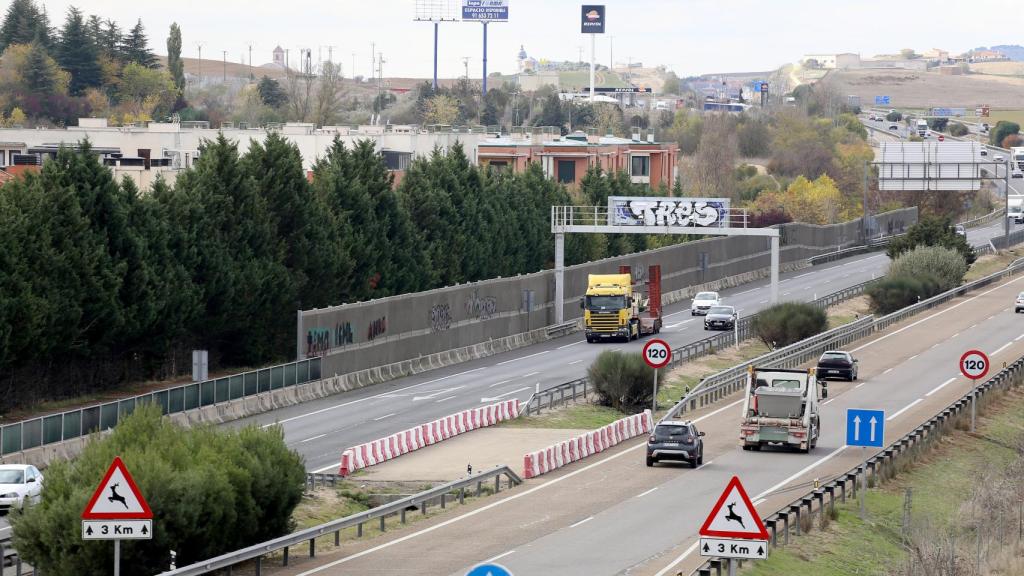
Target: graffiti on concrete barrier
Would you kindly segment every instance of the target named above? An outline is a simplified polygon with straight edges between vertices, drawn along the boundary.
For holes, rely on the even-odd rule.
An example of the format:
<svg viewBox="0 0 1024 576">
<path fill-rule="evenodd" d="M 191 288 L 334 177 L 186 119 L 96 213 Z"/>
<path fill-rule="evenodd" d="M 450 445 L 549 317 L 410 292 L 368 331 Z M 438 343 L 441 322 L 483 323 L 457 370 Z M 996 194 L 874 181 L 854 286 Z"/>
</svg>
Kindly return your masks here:
<svg viewBox="0 0 1024 576">
<path fill-rule="evenodd" d="M 330 330 L 317 328 L 307 330 L 307 338 L 306 357 L 322 356 L 327 353 L 330 347 Z"/>
<path fill-rule="evenodd" d="M 450 306 L 446 304 L 433 305 L 430 311 L 431 326 L 432 332 L 445 331 L 450 328 L 452 320 Z"/>
<path fill-rule="evenodd" d="M 465 304 L 466 312 L 469 317 L 475 317 L 485 321 L 496 313 L 496 299 L 493 297 L 480 297 L 475 289 L 472 294 L 466 299 Z"/>
<path fill-rule="evenodd" d="M 706 198 L 609 197 L 609 226 L 659 226 L 682 227 L 729 227 L 729 199 L 716 198 L 712 199 Z"/>
<path fill-rule="evenodd" d="M 334 332 L 334 347 L 342 347 L 353 343 L 354 337 L 354 331 L 350 322 L 347 321 L 336 324 Z"/>
<path fill-rule="evenodd" d="M 384 334 L 387 328 L 387 321 L 386 316 L 372 321 L 368 326 L 367 335 L 367 339 L 371 341 Z"/>
</svg>

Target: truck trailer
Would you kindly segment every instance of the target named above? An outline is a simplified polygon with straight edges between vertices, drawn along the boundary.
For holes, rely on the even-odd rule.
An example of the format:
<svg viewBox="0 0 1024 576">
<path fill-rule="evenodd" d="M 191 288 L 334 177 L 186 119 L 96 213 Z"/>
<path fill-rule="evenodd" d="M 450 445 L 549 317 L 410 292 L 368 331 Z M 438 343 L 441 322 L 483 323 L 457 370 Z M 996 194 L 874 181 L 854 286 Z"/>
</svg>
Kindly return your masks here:
<svg viewBox="0 0 1024 576">
<path fill-rule="evenodd" d="M 827 398 L 827 384 L 822 381 L 819 397 L 819 386 L 814 369 L 802 370 L 751 367 L 748 371 L 748 378 L 740 434 L 740 443 L 744 450 L 759 450 L 767 445 L 794 448 L 807 454 L 816 446 L 820 433 L 819 422 L 819 398 Z"/>
<path fill-rule="evenodd" d="M 604 340 L 617 340 L 628 341 L 645 335 L 659 333 L 662 326 L 660 266 L 649 266 L 646 294 L 634 289 L 630 266 L 620 266 L 619 274 L 592 274 L 588 276 L 588 288 L 585 296 L 579 303 L 584 312 L 584 328 L 587 342 L 592 343 Z"/>
</svg>

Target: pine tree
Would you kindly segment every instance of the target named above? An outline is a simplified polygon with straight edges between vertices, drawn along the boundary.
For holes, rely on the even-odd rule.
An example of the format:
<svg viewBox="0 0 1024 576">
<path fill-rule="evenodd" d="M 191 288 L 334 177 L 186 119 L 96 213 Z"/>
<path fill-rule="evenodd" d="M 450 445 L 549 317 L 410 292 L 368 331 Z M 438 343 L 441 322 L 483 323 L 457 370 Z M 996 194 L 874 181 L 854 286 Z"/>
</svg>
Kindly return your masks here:
<svg viewBox="0 0 1024 576">
<path fill-rule="evenodd" d="M 28 44 L 34 41 L 39 35 L 41 42 L 44 46 L 48 44 L 49 37 L 48 28 L 48 22 L 33 0 L 13 0 L 8 9 L 0 26 L 0 53 L 12 44 Z"/>
<path fill-rule="evenodd" d="M 97 57 L 97 49 L 89 37 L 88 30 L 81 13 L 77 8 L 70 7 L 68 13 L 57 48 L 56 55 L 57 62 L 67 71 L 71 74 L 69 89 L 70 94 L 74 96 L 82 95 L 86 88 L 99 86 L 102 81 L 101 71 Z"/>
<path fill-rule="evenodd" d="M 103 53 L 106 57 L 115 60 L 121 58 L 120 47 L 123 41 L 123 34 L 118 24 L 112 20 L 107 19 L 98 37 L 98 41 L 97 46 L 99 51 Z"/>
<path fill-rule="evenodd" d="M 34 42 L 31 46 L 24 68 L 21 73 L 24 84 L 31 94 L 48 95 L 54 92 L 57 81 L 54 71 L 51 67 L 51 62 L 43 46 Z"/>
<path fill-rule="evenodd" d="M 137 23 L 123 39 L 120 50 L 122 55 L 122 59 L 127 63 L 133 62 L 148 68 L 156 68 L 158 65 L 158 61 L 155 55 L 148 46 L 148 40 L 140 18 Z"/>
<path fill-rule="evenodd" d="M 184 68 L 181 56 L 182 43 L 181 30 L 177 23 L 172 23 L 167 41 L 167 48 L 168 52 L 167 63 L 167 67 L 174 81 L 175 85 L 179 91 L 183 91 L 185 86 Z"/>
</svg>

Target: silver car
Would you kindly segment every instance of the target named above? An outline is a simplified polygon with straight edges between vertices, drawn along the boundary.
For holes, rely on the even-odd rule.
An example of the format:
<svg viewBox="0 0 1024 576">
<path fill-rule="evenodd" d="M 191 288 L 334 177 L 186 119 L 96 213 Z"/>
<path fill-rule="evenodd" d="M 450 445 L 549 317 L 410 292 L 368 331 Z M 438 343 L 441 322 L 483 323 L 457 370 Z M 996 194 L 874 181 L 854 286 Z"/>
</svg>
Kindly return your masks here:
<svg viewBox="0 0 1024 576">
<path fill-rule="evenodd" d="M 737 319 L 737 314 L 733 306 L 715 306 L 710 308 L 704 319 L 704 330 L 710 330 L 714 329 L 721 330 L 731 330 L 735 327 Z"/>
</svg>

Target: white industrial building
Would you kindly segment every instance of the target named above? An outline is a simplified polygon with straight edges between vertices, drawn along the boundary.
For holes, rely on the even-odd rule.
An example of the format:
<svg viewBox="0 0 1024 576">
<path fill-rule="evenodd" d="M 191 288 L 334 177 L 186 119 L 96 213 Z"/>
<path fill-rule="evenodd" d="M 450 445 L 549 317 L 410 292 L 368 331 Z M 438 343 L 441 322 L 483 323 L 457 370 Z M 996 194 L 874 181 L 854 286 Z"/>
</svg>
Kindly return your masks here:
<svg viewBox="0 0 1024 576">
<path fill-rule="evenodd" d="M 804 56 L 803 61 L 806 64 L 817 63 L 817 68 L 832 69 L 842 69 L 859 68 L 861 64 L 861 60 L 859 54 L 849 53 L 838 53 L 834 54 L 809 54 Z"/>
</svg>

